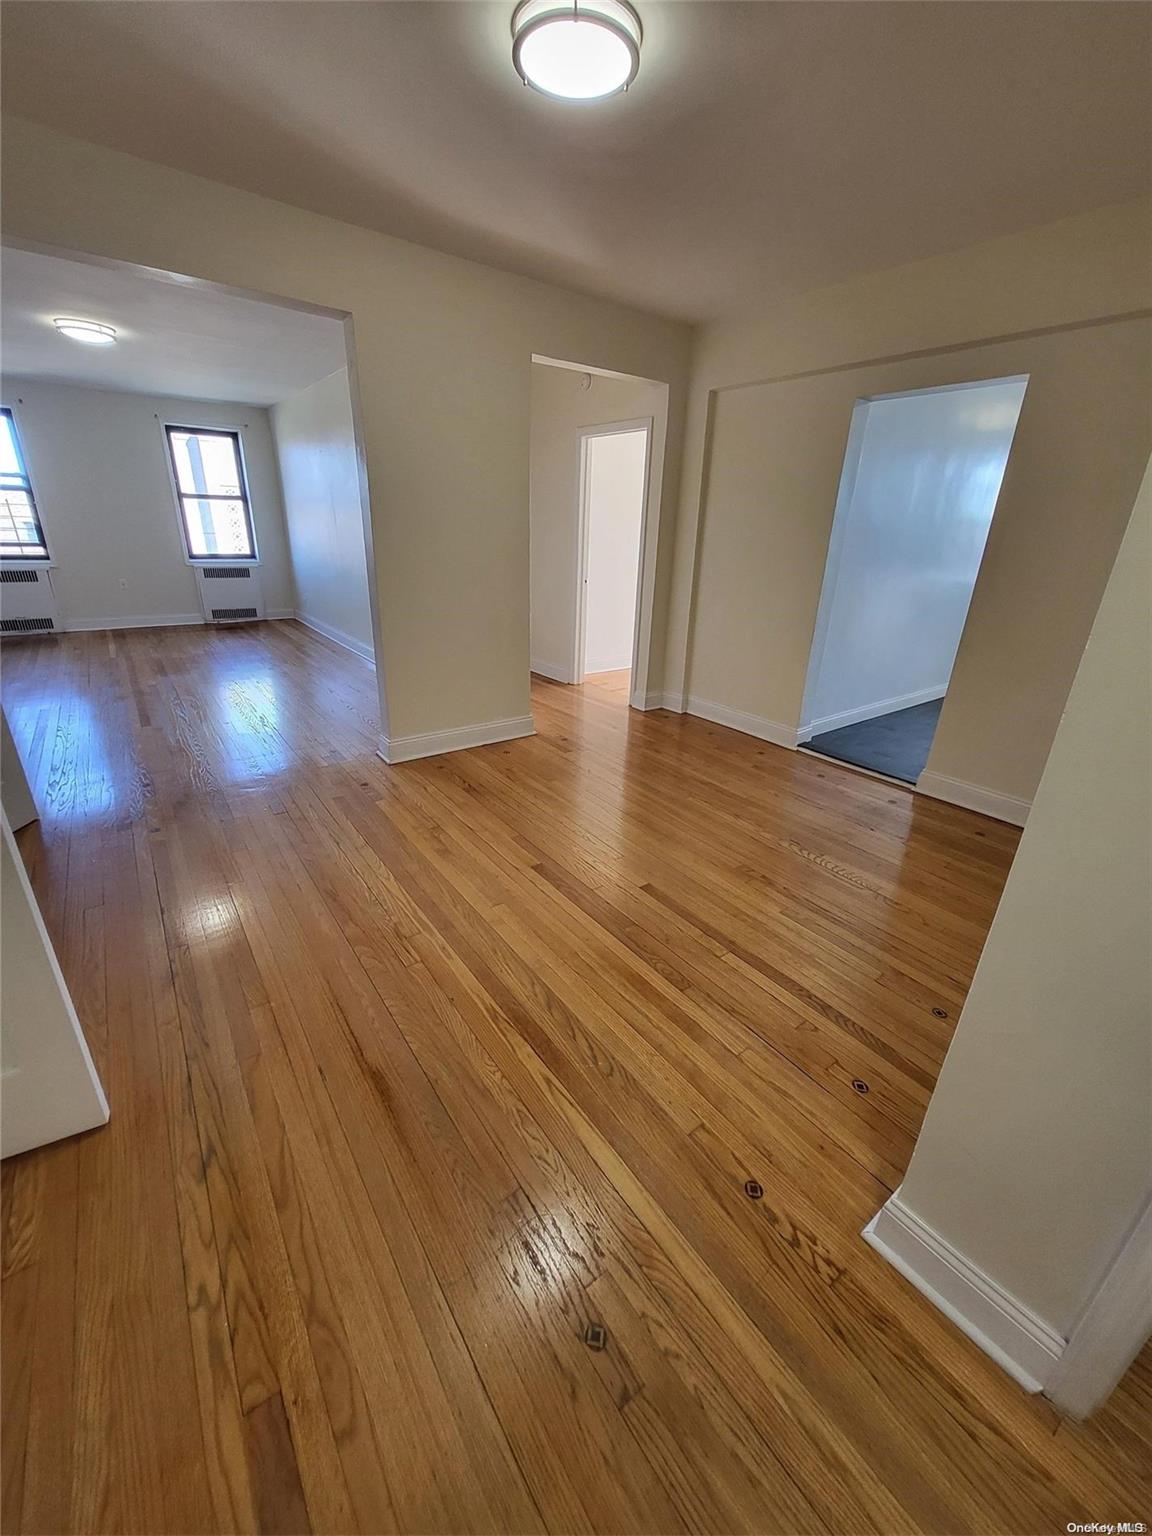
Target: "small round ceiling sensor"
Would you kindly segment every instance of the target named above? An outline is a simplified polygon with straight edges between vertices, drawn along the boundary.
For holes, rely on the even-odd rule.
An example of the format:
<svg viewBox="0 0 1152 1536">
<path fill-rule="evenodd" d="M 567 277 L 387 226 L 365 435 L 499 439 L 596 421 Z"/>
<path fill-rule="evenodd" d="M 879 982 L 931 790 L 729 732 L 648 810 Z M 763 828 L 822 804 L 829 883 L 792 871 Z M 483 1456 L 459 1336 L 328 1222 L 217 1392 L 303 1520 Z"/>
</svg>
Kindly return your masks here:
<svg viewBox="0 0 1152 1536">
<path fill-rule="evenodd" d="M 117 333 L 114 328 L 106 324 L 77 318 L 58 317 L 53 320 L 53 324 L 60 333 L 80 343 L 95 346 L 110 346 L 116 343 Z"/>
</svg>

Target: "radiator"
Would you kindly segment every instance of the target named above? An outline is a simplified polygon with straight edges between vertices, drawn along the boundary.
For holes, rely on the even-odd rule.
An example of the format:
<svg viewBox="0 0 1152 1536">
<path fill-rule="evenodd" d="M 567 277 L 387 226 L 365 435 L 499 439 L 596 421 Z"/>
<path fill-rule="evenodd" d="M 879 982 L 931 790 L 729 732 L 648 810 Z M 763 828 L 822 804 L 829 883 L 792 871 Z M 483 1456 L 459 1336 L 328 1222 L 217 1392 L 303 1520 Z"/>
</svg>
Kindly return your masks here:
<svg viewBox="0 0 1152 1536">
<path fill-rule="evenodd" d="M 49 570 L 45 568 L 13 567 L 0 570 L 0 634 L 11 636 L 59 632 L 61 625 L 58 606 Z"/>
<path fill-rule="evenodd" d="M 205 619 L 210 623 L 227 624 L 256 620 L 264 617 L 264 604 L 259 567 L 222 564 L 218 566 L 196 566 L 197 579 Z"/>
</svg>

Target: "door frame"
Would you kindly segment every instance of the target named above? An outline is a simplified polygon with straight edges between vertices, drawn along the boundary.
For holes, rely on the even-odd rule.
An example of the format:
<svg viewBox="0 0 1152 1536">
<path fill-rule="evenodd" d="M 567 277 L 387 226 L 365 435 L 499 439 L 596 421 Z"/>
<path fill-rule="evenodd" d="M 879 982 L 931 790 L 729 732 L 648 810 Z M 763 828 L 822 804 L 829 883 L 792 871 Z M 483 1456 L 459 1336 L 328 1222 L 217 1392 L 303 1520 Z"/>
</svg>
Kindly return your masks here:
<svg viewBox="0 0 1152 1536">
<path fill-rule="evenodd" d="M 1031 379 L 1030 373 L 1015 373 L 924 387 L 858 396 L 853 403 L 830 530 L 821 588 L 810 645 L 799 721 L 796 730 L 796 746 L 805 747 L 814 734 L 834 727 L 814 719 L 814 697 L 820 681 L 837 595 L 852 504 L 863 459 L 868 418 L 872 406 L 895 400 L 954 393 L 1014 383 L 1026 386 L 1009 444 L 1008 458 L 993 508 L 993 514 L 971 592 L 961 634 L 961 644 L 984 561 L 1001 494 Z M 884 709 L 859 717 L 863 719 L 880 718 Z M 955 665 L 955 656 L 946 683 L 945 699 Z"/>
<path fill-rule="evenodd" d="M 576 587 L 570 674 L 573 684 L 581 684 L 585 679 L 588 538 L 589 534 L 590 439 L 643 431 L 645 435 L 644 474 L 630 677 L 630 707 L 644 708 L 647 655 L 650 645 L 659 491 L 652 474 L 654 417 L 648 416 L 621 421 L 591 425 L 578 428 L 579 458 L 575 561 Z"/>
</svg>

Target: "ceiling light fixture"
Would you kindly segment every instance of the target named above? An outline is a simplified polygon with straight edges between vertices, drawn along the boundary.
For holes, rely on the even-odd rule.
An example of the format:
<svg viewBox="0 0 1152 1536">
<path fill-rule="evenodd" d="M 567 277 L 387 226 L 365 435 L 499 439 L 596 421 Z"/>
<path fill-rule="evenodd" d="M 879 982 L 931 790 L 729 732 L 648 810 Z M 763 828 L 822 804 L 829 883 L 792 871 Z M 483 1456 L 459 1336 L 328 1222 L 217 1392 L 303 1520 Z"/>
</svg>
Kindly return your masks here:
<svg viewBox="0 0 1152 1536">
<path fill-rule="evenodd" d="M 558 99 L 584 101 L 600 100 L 626 90 L 637 75 L 643 32 L 638 14 L 625 0 L 520 0 L 512 16 L 513 63 L 523 82 L 543 94 Z"/>
<path fill-rule="evenodd" d="M 116 343 L 117 333 L 113 327 L 98 322 L 66 317 L 58 317 L 53 320 L 54 325 L 60 333 L 78 342 L 93 346 L 109 346 Z"/>
</svg>

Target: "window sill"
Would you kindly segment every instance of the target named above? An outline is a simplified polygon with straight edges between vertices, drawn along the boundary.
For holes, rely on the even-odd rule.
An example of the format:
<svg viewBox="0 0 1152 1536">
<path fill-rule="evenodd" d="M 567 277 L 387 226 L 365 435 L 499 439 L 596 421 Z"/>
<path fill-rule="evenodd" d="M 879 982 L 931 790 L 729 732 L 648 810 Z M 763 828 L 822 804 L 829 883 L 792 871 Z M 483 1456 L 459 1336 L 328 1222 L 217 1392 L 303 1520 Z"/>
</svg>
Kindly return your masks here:
<svg viewBox="0 0 1152 1536">
<path fill-rule="evenodd" d="M 262 561 L 257 557 L 223 557 L 201 558 L 187 557 L 186 563 L 195 568 L 203 568 L 210 569 L 225 566 L 242 566 L 252 568 L 260 567 Z"/>
</svg>

